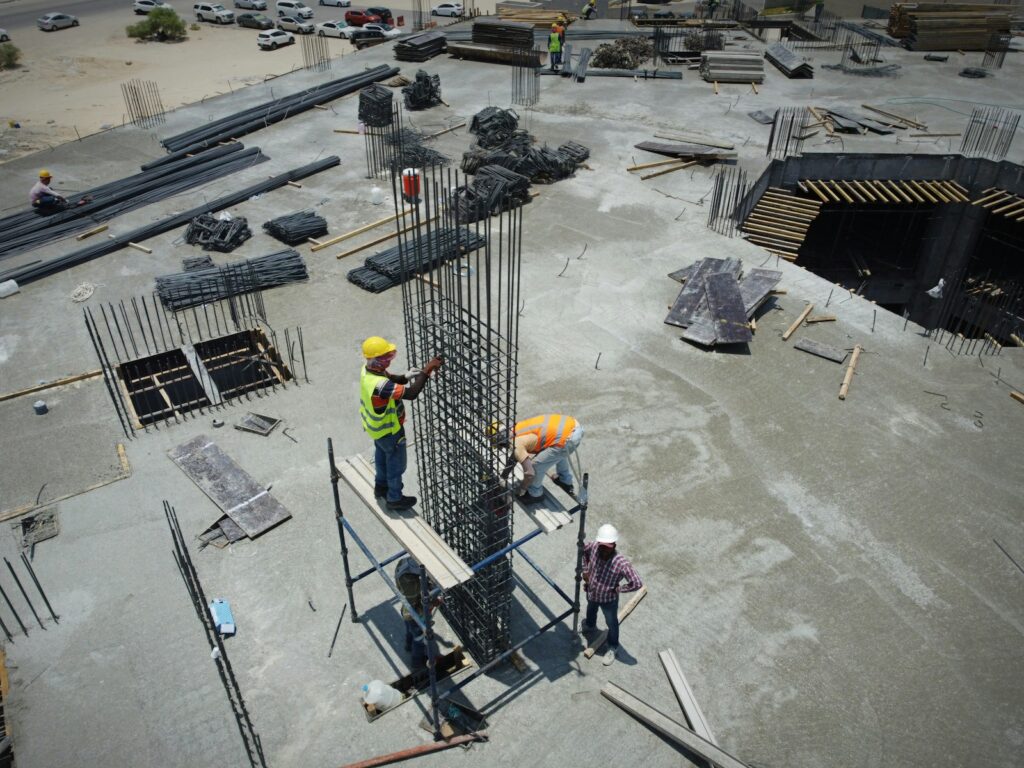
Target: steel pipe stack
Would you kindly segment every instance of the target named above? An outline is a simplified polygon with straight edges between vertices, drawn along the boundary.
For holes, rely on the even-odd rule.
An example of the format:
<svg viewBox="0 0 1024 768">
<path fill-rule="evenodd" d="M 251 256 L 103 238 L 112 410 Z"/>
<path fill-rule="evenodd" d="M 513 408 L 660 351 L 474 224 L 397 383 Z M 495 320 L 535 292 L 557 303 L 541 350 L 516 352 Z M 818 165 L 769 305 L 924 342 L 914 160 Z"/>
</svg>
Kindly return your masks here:
<svg viewBox="0 0 1024 768">
<path fill-rule="evenodd" d="M 764 61 L 760 54 L 754 53 L 715 51 L 707 51 L 702 54 L 700 68 L 700 74 L 706 82 L 745 83 L 759 83 L 764 81 Z"/>
</svg>

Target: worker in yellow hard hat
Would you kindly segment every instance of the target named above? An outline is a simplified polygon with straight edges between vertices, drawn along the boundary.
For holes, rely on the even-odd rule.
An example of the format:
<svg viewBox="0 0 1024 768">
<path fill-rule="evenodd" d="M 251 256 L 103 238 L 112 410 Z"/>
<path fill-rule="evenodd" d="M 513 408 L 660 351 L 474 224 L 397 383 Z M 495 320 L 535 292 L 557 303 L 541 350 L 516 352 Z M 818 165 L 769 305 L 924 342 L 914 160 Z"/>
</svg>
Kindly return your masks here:
<svg viewBox="0 0 1024 768">
<path fill-rule="evenodd" d="M 30 191 L 30 202 L 33 208 L 42 214 L 49 214 L 58 212 L 68 207 L 69 203 L 67 199 L 53 190 L 51 186 L 53 179 L 52 174 L 46 169 L 41 169 L 39 173 L 39 179 Z M 90 198 L 84 197 L 75 204 L 81 206 L 89 202 Z"/>
<path fill-rule="evenodd" d="M 421 370 L 413 369 L 404 375 L 392 374 L 387 369 L 397 355 L 396 345 L 379 336 L 372 336 L 363 341 L 362 350 L 365 364 L 361 371 L 361 392 L 360 411 L 363 428 L 375 443 L 375 497 L 384 499 L 388 509 L 394 511 L 407 510 L 415 505 L 416 498 L 402 494 L 402 479 L 407 463 L 407 445 L 404 427 L 405 415 L 403 401 L 416 400 L 427 380 L 443 363 L 442 357 L 434 357 Z"/>
<path fill-rule="evenodd" d="M 596 16 L 596 0 L 588 0 L 587 4 L 582 8 L 581 13 L 584 20 L 588 20 Z"/>
<path fill-rule="evenodd" d="M 564 32 L 557 24 L 552 24 L 548 42 L 549 58 L 549 67 L 553 72 L 561 65 L 561 55 Z"/>
</svg>

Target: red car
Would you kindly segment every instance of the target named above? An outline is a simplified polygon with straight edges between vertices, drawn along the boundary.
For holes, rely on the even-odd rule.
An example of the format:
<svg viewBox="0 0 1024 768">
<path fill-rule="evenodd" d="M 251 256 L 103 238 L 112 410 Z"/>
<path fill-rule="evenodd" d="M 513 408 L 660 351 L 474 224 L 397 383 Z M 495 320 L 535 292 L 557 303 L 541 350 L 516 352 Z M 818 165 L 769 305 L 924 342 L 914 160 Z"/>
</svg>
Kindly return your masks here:
<svg viewBox="0 0 1024 768">
<path fill-rule="evenodd" d="M 369 14 L 364 11 L 354 10 L 345 13 L 345 22 L 351 26 L 361 26 L 368 23 L 380 23 L 382 20 L 380 16 L 375 14 Z"/>
</svg>

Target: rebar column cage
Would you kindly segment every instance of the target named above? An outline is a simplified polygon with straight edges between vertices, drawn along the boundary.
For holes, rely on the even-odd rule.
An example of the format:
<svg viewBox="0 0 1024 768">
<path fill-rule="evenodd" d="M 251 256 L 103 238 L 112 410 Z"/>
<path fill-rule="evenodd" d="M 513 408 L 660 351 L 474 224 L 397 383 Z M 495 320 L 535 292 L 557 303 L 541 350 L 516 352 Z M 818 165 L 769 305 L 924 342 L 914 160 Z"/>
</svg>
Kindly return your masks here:
<svg viewBox="0 0 1024 768">
<path fill-rule="evenodd" d="M 138 127 L 147 128 L 166 122 L 165 111 L 156 81 L 133 79 L 121 84 L 122 93 L 127 111 L 132 123 Z"/>
<path fill-rule="evenodd" d="M 304 69 L 316 71 L 325 71 L 331 68 L 332 63 L 327 38 L 321 35 L 299 35 L 301 40 Z"/>
<path fill-rule="evenodd" d="M 512 540 L 513 522 L 511 497 L 499 475 L 510 454 L 491 436 L 492 426 L 515 424 L 518 349 L 522 205 L 506 199 L 500 214 L 467 224 L 459 220 L 459 207 L 448 202 L 452 192 L 466 181 L 457 171 L 436 167 L 426 169 L 407 230 L 398 229 L 403 262 L 403 300 L 407 353 L 410 364 L 419 368 L 437 354 L 446 362 L 413 407 L 421 515 L 463 560 L 474 564 L 507 547 Z M 477 573 L 473 580 L 451 591 L 442 609 L 470 653 L 481 663 L 488 663 L 509 645 L 512 574 L 511 551 Z M 423 260 L 411 251 L 417 247 L 440 253 L 435 243 L 445 230 L 485 237 L 485 245 L 449 264 L 438 258 L 432 271 L 420 279 L 410 279 Z M 402 206 L 402 176 L 393 176 L 396 210 Z"/>
<path fill-rule="evenodd" d="M 961 154 L 968 157 L 985 157 L 996 161 L 1006 157 L 1014 138 L 1020 122 L 1020 112 L 994 107 L 974 107 L 964 132 L 960 147 Z"/>
<path fill-rule="evenodd" d="M 754 204 L 749 194 L 752 185 L 748 180 L 746 172 L 738 167 L 721 166 L 720 171 L 716 174 L 708 211 L 707 227 L 730 238 L 737 234 L 739 226 L 747 217 Z"/>
</svg>

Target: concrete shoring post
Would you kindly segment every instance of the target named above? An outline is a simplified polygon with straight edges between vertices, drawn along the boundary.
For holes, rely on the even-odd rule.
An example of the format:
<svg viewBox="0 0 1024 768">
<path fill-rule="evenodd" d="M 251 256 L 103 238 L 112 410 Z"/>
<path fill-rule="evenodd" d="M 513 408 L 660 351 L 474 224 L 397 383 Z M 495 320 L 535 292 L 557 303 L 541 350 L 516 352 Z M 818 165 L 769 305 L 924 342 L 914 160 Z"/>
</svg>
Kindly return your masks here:
<svg viewBox="0 0 1024 768">
<path fill-rule="evenodd" d="M 350 569 L 349 554 L 344 528 L 344 516 L 340 500 L 338 485 L 341 476 L 336 467 L 332 438 L 328 438 L 327 444 L 329 469 L 335 508 L 335 515 L 340 543 L 340 551 L 342 559 L 348 603 L 351 609 L 350 617 L 351 623 L 358 623 L 359 619 L 352 588 L 353 582 Z"/>
</svg>

